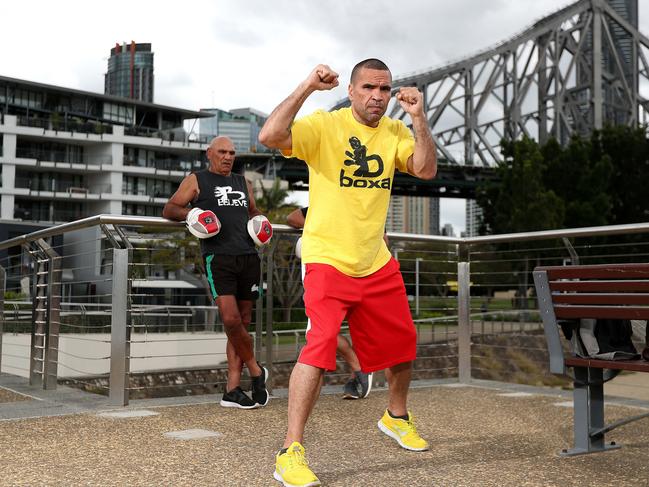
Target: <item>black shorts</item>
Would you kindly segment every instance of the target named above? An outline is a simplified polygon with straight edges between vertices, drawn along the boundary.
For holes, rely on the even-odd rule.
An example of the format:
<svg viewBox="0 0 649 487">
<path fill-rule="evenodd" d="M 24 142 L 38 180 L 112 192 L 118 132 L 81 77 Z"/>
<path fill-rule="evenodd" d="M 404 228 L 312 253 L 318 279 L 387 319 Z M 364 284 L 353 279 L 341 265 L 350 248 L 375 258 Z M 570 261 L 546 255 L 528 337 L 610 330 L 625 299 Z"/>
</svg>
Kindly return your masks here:
<svg viewBox="0 0 649 487">
<path fill-rule="evenodd" d="M 207 278 L 213 298 L 225 295 L 233 295 L 238 300 L 256 300 L 259 295 L 259 288 L 261 272 L 259 255 L 255 254 L 241 255 L 235 256 L 206 254 L 204 260 Z"/>
</svg>

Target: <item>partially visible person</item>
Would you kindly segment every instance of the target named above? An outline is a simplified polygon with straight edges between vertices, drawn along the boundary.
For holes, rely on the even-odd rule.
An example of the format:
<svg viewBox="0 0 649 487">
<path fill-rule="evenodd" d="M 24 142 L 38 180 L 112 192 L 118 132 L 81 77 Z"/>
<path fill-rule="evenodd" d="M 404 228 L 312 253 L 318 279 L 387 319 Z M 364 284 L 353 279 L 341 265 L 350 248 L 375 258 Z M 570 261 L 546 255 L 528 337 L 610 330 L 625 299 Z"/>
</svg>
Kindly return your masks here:
<svg viewBox="0 0 649 487">
<path fill-rule="evenodd" d="M 645 344 L 641 352 L 641 355 L 644 360 L 649 361 L 649 327 L 646 325 L 648 324 L 646 320 L 630 320 L 632 325 L 633 337 L 634 340 Z"/>
<path fill-rule="evenodd" d="M 288 426 L 283 446 L 276 455 L 274 478 L 287 486 L 316 486 L 321 484 L 307 462 L 302 444 L 306 422 L 317 402 L 323 371 L 335 369 L 337 338 L 342 320 L 347 316 L 354 347 L 364 371 L 386 370 L 389 389 L 387 408 L 376 426 L 405 450 L 426 451 L 430 446 L 418 433 L 406 404 L 417 339 L 399 266 L 382 239 L 396 169 L 423 179 L 432 179 L 437 171 L 436 148 L 428 125 L 422 93 L 415 87 L 400 87 L 395 100 L 411 119 L 414 135 L 403 122 L 384 116 L 392 95 L 392 78 L 389 68 L 379 59 L 365 59 L 353 68 L 348 90 L 351 107 L 328 112 L 319 110 L 298 120 L 294 119 L 308 97 L 316 91 L 329 90 L 339 85 L 337 73 L 324 63 L 316 66 L 288 97 L 275 108 L 260 131 L 259 141 L 268 147 L 281 150 L 283 154 L 305 161 L 309 169 L 309 214 L 303 233 L 302 259 L 306 267 L 304 282 L 306 314 L 311 320 L 306 343 L 292 372 L 289 385 Z"/>
<path fill-rule="evenodd" d="M 361 365 L 350 341 L 340 333 L 337 339 L 337 352 L 342 356 L 344 360 L 350 368 L 350 377 L 343 387 L 343 399 L 355 399 L 366 398 L 369 394 L 372 387 L 373 373 L 366 373 L 361 370 Z M 287 217 L 287 222 L 289 226 L 298 229 L 303 229 L 308 211 L 308 207 L 294 209 Z M 298 258 L 301 258 L 301 251 L 296 251 Z M 304 266 L 302 266 L 302 274 L 304 274 Z M 300 247 L 295 248 L 300 250 Z"/>
<path fill-rule="evenodd" d="M 234 145 L 230 138 L 221 136 L 213 138 L 207 150 L 209 168 L 189 175 L 182 182 L 163 209 L 163 217 L 178 221 L 186 220 L 191 233 L 199 237 L 206 272 L 212 295 L 222 320 L 227 338 L 226 354 L 228 365 L 227 385 L 219 405 L 226 407 L 245 409 L 253 409 L 267 404 L 269 397 L 266 387 L 268 371 L 257 362 L 254 353 L 252 339 L 247 329 L 251 321 L 253 301 L 257 299 L 260 279 L 260 259 L 253 239 L 259 237 L 248 232 L 249 221 L 262 213 L 256 207 L 251 185 L 243 176 L 232 172 L 235 156 Z M 244 364 L 247 368 L 252 381 L 252 398 L 241 389 L 241 375 Z"/>
</svg>

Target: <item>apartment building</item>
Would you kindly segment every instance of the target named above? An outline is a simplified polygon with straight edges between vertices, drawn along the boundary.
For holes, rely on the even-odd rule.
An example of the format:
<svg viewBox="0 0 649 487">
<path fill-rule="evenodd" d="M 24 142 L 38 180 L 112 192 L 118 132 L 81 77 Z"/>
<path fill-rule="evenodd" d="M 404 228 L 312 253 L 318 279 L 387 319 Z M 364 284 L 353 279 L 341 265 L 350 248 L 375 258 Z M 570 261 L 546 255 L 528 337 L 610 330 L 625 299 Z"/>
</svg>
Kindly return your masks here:
<svg viewBox="0 0 649 487">
<path fill-rule="evenodd" d="M 237 151 L 241 153 L 249 153 L 270 152 L 268 148 L 259 143 L 258 138 L 259 133 L 268 116 L 268 115 L 252 108 L 246 108 L 234 109 L 227 111 L 216 108 L 206 108 L 200 110 L 204 118 L 201 118 L 199 130 L 201 138 L 210 139 L 215 136 L 227 136 L 231 138 Z"/>
<path fill-rule="evenodd" d="M 439 207 L 439 198 L 428 197 L 398 196 L 393 195 L 391 198 L 386 223 L 386 231 L 393 232 L 438 235 L 439 231 L 440 212 Z"/>
<path fill-rule="evenodd" d="M 190 139 L 183 127 L 186 121 L 205 117 L 203 113 L 120 97 L 83 91 L 0 76 L 0 241 L 48 226 L 99 214 L 160 216 L 164 205 L 184 177 L 192 171 L 206 167 L 205 143 Z M 80 236 L 66 235 L 65 246 L 74 254 L 89 256 L 67 280 L 87 283 L 85 290 L 69 290 L 74 294 L 100 295 L 108 293 L 108 289 L 100 289 L 106 273 L 105 251 L 108 244 L 97 227 Z M 176 276 L 156 268 L 149 277 L 153 280 L 167 281 L 166 286 L 201 288 L 202 284 L 186 277 L 183 284 L 173 280 Z M 148 286 L 154 292 L 165 293 L 158 283 L 139 282 L 140 287 Z M 24 273 L 25 256 L 14 255 L 21 260 Z M 15 247 L 11 252 L 20 253 L 20 249 Z"/>
</svg>

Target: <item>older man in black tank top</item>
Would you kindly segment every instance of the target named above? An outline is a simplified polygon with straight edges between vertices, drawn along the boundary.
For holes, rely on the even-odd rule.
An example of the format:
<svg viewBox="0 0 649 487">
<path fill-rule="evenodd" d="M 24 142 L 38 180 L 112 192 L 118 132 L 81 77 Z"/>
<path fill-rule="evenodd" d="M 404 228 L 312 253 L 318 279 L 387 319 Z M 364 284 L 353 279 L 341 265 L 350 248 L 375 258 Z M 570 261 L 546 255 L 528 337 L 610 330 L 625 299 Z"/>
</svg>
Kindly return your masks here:
<svg viewBox="0 0 649 487">
<path fill-rule="evenodd" d="M 208 169 L 191 174 L 182 181 L 178 189 L 165 206 L 163 212 L 165 218 L 178 221 L 185 220 L 191 207 L 213 211 L 221 223 L 221 231 L 213 237 L 200 240 L 207 276 L 212 294 L 218 307 L 228 339 L 226 351 L 228 362 L 228 378 L 226 390 L 221 401 L 221 406 L 248 409 L 267 405 L 268 399 L 265 383 L 268 373 L 255 359 L 252 339 L 247 330 L 251 320 L 253 301 L 258 297 L 258 285 L 260 278 L 260 262 L 255 245 L 249 235 L 247 229 L 248 219 L 262 213 L 256 207 L 251 184 L 241 175 L 232 173 L 235 153 L 233 142 L 227 137 L 216 137 L 211 141 L 207 154 L 210 164 Z M 252 401 L 240 388 L 241 371 L 244 363 L 248 368 L 252 381 Z"/>
</svg>

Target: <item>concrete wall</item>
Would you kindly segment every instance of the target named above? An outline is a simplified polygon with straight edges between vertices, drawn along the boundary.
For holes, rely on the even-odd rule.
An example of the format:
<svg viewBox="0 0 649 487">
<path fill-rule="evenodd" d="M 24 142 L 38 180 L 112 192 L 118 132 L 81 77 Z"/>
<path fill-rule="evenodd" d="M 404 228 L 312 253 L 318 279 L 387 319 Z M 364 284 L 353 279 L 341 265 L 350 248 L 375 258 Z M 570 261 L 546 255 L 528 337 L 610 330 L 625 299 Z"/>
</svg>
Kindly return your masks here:
<svg viewBox="0 0 649 487">
<path fill-rule="evenodd" d="M 207 367 L 213 367 L 226 361 L 226 337 L 224 333 L 203 332 L 199 333 L 173 333 L 137 334 L 132 335 L 130 368 L 132 372 L 139 372 Z M 60 336 L 58 376 L 62 378 L 106 374 L 110 372 L 110 334 L 64 334 Z M 32 337 L 28 334 L 4 333 L 2 340 L 2 356 L 1 371 L 9 374 L 28 377 L 30 341 Z"/>
</svg>

